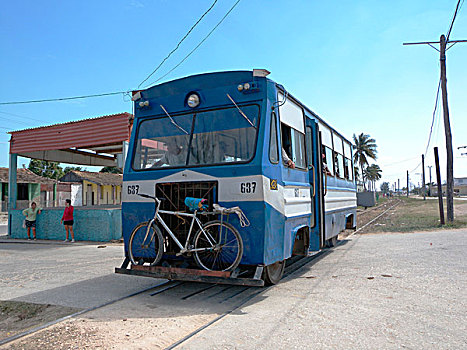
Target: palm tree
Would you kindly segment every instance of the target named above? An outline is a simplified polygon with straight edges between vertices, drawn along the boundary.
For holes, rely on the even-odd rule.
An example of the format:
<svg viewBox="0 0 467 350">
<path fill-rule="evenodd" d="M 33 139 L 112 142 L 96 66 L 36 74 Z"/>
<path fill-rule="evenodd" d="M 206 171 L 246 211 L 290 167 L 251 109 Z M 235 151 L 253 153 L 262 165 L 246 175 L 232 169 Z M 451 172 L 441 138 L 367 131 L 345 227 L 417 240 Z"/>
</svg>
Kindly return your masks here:
<svg viewBox="0 0 467 350">
<path fill-rule="evenodd" d="M 368 158 L 376 160 L 377 147 L 375 139 L 371 138 L 368 134 L 361 133 L 358 137 L 354 134 L 353 136 L 355 153 L 354 154 L 354 163 L 358 163 L 360 167 L 361 171 L 362 177 L 364 177 L 364 166 L 368 164 Z"/>
<path fill-rule="evenodd" d="M 354 174 L 356 180 L 358 180 L 360 178 L 359 169 L 358 167 L 354 165 L 354 172 L 355 176 Z"/>
<path fill-rule="evenodd" d="M 376 189 L 375 182 L 380 179 L 381 179 L 381 175 L 382 171 L 379 166 L 380 165 L 374 164 L 372 164 L 365 169 L 366 173 L 366 177 L 370 184 L 371 189 L 375 190 Z"/>
</svg>

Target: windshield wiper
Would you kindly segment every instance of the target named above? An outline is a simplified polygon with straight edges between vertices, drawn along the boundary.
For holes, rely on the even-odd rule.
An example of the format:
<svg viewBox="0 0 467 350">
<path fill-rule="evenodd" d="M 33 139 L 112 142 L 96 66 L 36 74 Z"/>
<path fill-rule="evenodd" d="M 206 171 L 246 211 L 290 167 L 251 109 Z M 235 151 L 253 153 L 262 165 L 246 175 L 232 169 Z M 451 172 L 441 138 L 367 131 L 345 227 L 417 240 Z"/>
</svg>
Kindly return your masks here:
<svg viewBox="0 0 467 350">
<path fill-rule="evenodd" d="M 241 115 L 255 128 L 256 128 L 256 127 L 245 114 L 239 107 L 237 104 L 229 94 L 226 94 L 227 96 L 236 107 Z"/>
<path fill-rule="evenodd" d="M 187 135 L 189 135 L 189 133 L 174 121 L 174 119 L 172 118 L 164 107 L 165 106 L 161 105 L 160 106 L 165 113 L 169 118 L 172 124 L 175 126 Z"/>
</svg>

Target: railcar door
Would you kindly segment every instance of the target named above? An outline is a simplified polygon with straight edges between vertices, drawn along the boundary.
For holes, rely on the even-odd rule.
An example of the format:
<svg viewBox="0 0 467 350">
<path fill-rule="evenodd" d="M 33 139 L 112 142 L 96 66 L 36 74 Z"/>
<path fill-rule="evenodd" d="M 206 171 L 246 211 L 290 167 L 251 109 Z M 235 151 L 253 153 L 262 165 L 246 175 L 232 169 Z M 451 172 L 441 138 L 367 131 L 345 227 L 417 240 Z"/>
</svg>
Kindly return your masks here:
<svg viewBox="0 0 467 350">
<path fill-rule="evenodd" d="M 307 162 L 311 194 L 312 210 L 310 228 L 309 252 L 318 251 L 324 244 L 324 224 L 323 226 L 324 208 L 323 194 L 322 175 L 321 142 L 318 125 L 316 121 L 306 116 L 306 138 L 305 138 L 307 157 Z"/>
</svg>

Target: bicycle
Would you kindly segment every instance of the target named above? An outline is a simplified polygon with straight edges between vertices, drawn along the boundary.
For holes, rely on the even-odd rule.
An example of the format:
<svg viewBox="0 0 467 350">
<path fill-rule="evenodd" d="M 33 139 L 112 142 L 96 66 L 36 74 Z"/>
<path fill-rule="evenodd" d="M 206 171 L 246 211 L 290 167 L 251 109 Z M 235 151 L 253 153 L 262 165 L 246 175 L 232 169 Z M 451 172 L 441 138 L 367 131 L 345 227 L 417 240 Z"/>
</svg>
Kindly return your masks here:
<svg viewBox="0 0 467 350">
<path fill-rule="evenodd" d="M 148 263 L 152 266 L 157 265 L 162 258 L 164 251 L 164 239 L 161 230 L 156 222 L 166 231 L 180 249 L 176 256 L 192 253 L 198 266 L 205 270 L 218 271 L 233 271 L 240 263 L 243 253 L 243 243 L 240 235 L 236 228 L 223 220 L 225 214 L 236 212 L 225 208 L 219 209 L 212 212 L 205 212 L 205 214 L 221 214 L 221 220 L 210 221 L 203 225 L 197 216 L 199 210 L 195 210 L 191 213 L 176 211 L 160 210 L 161 200 L 156 197 L 145 194 L 138 194 L 142 197 L 153 199 L 155 203 L 155 214 L 151 220 L 138 224 L 131 233 L 129 241 L 129 256 L 132 264 L 137 265 Z M 185 244 L 182 244 L 159 214 L 167 214 L 192 218 Z M 192 240 L 190 240 L 195 223 L 199 228 Z M 241 211 L 238 207 L 233 209 L 237 210 Z M 205 211 L 202 206 L 200 210 Z"/>
</svg>

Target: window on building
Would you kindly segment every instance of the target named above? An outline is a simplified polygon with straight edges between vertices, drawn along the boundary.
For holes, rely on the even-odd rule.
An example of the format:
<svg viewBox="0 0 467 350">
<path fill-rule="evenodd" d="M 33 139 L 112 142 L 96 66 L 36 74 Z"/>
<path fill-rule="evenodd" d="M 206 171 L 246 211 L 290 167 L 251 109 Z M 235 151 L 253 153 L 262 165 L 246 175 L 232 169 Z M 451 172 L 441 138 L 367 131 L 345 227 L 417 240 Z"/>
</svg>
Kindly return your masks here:
<svg viewBox="0 0 467 350">
<path fill-rule="evenodd" d="M 28 200 L 29 198 L 28 194 L 29 194 L 28 188 L 28 184 L 26 183 L 18 183 L 17 186 L 17 200 Z"/>
</svg>

